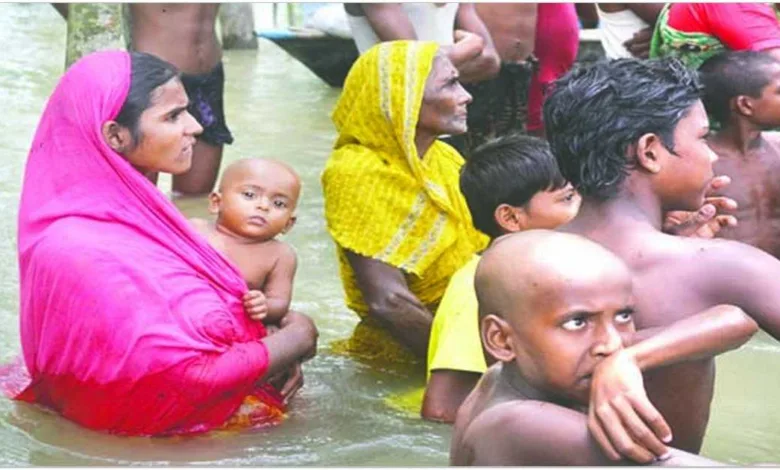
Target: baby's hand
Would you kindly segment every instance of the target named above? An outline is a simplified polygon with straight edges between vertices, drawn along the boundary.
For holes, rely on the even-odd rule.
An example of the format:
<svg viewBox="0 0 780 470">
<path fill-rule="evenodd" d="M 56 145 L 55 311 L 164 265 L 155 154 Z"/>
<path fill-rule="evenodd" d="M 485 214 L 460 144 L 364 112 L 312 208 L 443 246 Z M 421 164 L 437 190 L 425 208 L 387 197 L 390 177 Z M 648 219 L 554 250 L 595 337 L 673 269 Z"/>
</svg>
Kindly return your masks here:
<svg viewBox="0 0 780 470">
<path fill-rule="evenodd" d="M 243 303 L 246 313 L 252 320 L 261 321 L 268 315 L 268 308 L 265 295 L 260 290 L 249 290 L 243 297 Z"/>
</svg>

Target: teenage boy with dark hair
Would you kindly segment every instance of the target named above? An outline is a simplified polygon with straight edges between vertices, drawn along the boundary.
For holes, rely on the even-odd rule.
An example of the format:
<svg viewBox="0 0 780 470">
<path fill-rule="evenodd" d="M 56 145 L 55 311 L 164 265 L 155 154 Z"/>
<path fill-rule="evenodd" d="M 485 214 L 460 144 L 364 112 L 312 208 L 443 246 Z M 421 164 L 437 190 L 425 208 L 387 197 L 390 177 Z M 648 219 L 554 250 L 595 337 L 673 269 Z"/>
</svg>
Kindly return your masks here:
<svg viewBox="0 0 780 470">
<path fill-rule="evenodd" d="M 719 236 L 750 244 L 780 258 L 780 133 L 767 131 L 780 128 L 780 61 L 765 52 L 741 51 L 724 53 L 707 60 L 699 70 L 704 90 L 703 104 L 711 117 L 719 123 L 719 131 L 708 139 L 709 146 L 720 156 L 714 167 L 716 173 L 729 175 L 734 183 L 720 193 L 737 201 L 739 225 L 722 231 Z"/>
<path fill-rule="evenodd" d="M 560 230 L 582 235 L 610 249 L 626 263 L 634 276 L 635 321 L 638 329 L 665 326 L 722 303 L 740 307 L 774 338 L 780 338 L 780 261 L 758 249 L 738 242 L 669 236 L 661 231 L 665 212 L 674 210 L 693 211 L 700 207 L 713 178 L 712 163 L 718 158 L 707 145 L 708 119 L 700 99 L 701 87 L 695 74 L 674 59 L 647 61 L 621 59 L 574 71 L 557 83 L 547 99 L 544 112 L 548 139 L 563 174 L 584 197 L 578 216 Z M 672 446 L 698 454 L 706 430 L 713 393 L 715 366 L 711 357 L 652 371 L 645 375 L 648 396 L 673 431 Z M 625 444 L 617 441 L 615 411 L 611 406 L 589 409 L 589 428 L 609 456 L 616 460 Z M 635 442 L 650 429 L 641 423 L 625 427 Z"/>
</svg>

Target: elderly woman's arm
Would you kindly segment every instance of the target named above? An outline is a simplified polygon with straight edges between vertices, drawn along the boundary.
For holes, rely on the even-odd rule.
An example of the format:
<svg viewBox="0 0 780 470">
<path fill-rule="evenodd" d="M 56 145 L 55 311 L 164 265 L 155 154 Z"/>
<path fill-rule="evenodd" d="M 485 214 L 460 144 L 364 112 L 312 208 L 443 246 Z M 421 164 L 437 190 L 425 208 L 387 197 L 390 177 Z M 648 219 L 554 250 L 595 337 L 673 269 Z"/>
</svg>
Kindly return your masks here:
<svg viewBox="0 0 780 470">
<path fill-rule="evenodd" d="M 313 321 L 307 316 L 290 310 L 281 320 L 279 329 L 262 340 L 268 352 L 269 365 L 263 378 L 272 377 L 280 372 L 285 371 L 300 362 L 314 356 L 318 333 Z"/>
<path fill-rule="evenodd" d="M 384 326 L 395 338 L 408 347 L 418 356 L 425 357 L 427 350 L 433 316 L 413 293 L 409 289 L 403 272 L 399 269 L 380 261 L 359 255 L 345 249 L 347 259 L 355 273 L 358 286 L 369 309 L 369 316 Z"/>
</svg>

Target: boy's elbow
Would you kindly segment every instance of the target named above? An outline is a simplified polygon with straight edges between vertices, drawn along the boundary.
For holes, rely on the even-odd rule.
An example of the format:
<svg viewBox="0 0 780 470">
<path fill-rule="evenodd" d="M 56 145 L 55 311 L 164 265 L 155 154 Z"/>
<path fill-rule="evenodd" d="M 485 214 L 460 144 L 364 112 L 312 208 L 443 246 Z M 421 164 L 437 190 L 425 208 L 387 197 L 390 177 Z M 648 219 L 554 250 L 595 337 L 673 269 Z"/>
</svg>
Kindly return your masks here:
<svg viewBox="0 0 780 470">
<path fill-rule="evenodd" d="M 749 340 L 759 329 L 757 322 L 743 310 L 738 307 L 730 305 L 721 305 L 717 307 L 723 316 L 723 321 L 729 330 L 733 332 L 734 336 L 739 339 L 741 344 Z"/>
</svg>

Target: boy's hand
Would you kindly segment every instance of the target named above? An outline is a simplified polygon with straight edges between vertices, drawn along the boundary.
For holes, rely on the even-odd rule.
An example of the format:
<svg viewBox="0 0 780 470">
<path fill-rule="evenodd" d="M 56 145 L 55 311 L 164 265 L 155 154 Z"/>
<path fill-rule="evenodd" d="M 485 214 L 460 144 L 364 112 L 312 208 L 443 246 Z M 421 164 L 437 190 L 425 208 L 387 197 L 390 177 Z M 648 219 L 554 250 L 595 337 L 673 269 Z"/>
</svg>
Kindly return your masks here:
<svg viewBox="0 0 780 470">
<path fill-rule="evenodd" d="M 665 420 L 649 400 L 644 389 L 642 373 L 633 356 L 625 350 L 621 350 L 607 358 L 595 368 L 592 377 L 588 421 L 589 430 L 607 456 L 612 460 L 627 458 L 639 463 L 649 463 L 657 459 L 663 460 L 669 456 L 669 449 L 663 444 L 670 442 L 672 438 L 671 430 Z"/>
<path fill-rule="evenodd" d="M 480 56 L 484 47 L 484 40 L 479 35 L 463 30 L 455 30 L 454 35 L 454 44 L 440 47 L 456 68 L 459 68 L 468 62 Z"/>
<path fill-rule="evenodd" d="M 673 235 L 701 238 L 714 238 L 723 227 L 733 227 L 737 225 L 737 219 L 732 215 L 724 215 L 721 211 L 734 211 L 737 207 L 737 202 L 727 197 L 709 196 L 705 198 L 704 205 L 696 212 L 680 211 L 671 211 L 666 214 L 663 226 L 663 231 Z M 731 181 L 728 176 L 723 175 L 713 178 L 708 189 L 708 195 L 727 186 Z"/>
<path fill-rule="evenodd" d="M 261 321 L 268 315 L 268 308 L 265 295 L 260 290 L 249 290 L 243 297 L 243 303 L 246 313 L 252 320 Z"/>
</svg>

